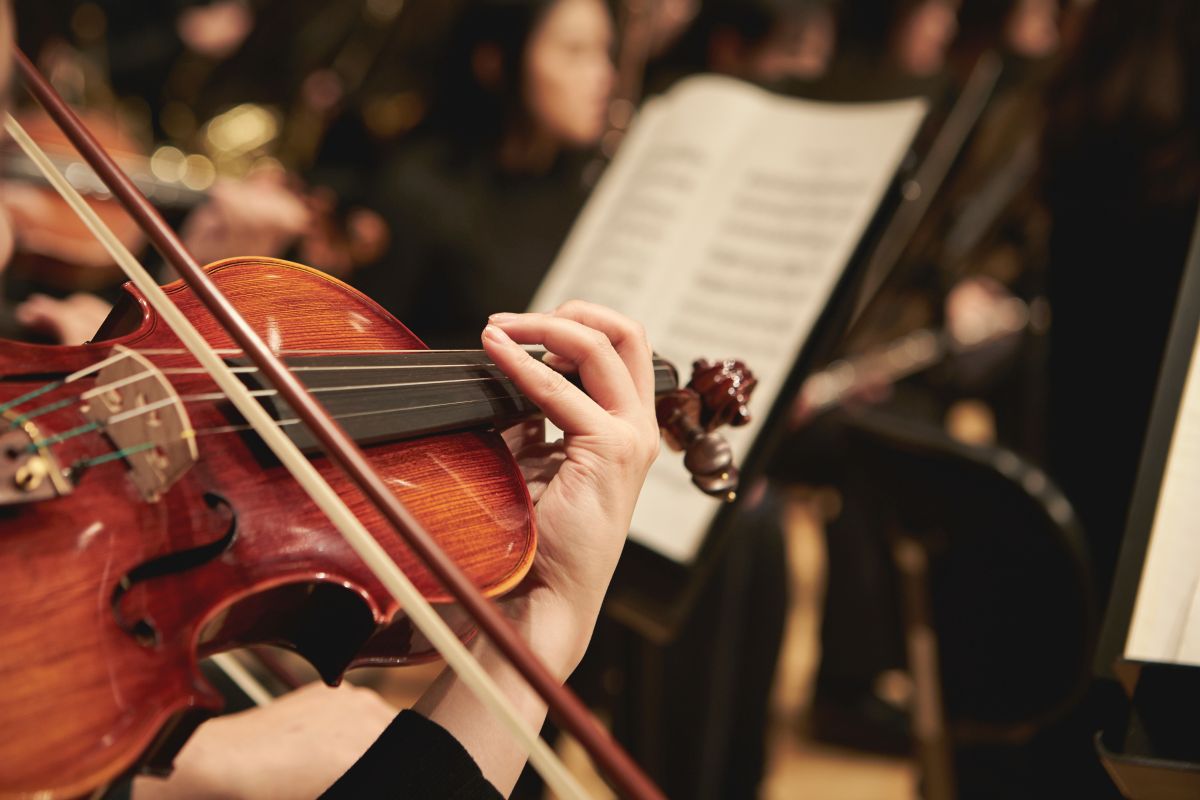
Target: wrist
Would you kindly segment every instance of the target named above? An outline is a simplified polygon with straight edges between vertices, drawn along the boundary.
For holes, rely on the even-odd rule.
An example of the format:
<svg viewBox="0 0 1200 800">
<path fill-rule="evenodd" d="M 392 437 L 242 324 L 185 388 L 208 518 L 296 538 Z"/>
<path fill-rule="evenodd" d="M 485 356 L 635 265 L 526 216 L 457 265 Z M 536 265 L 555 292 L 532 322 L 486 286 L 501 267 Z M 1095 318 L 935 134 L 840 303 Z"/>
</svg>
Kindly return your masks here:
<svg viewBox="0 0 1200 800">
<path fill-rule="evenodd" d="M 503 602 L 506 615 L 537 657 L 543 662 L 559 682 L 565 682 L 581 660 L 589 644 L 599 610 L 599 602 L 594 609 L 582 609 L 543 587 L 537 587 Z"/>
</svg>

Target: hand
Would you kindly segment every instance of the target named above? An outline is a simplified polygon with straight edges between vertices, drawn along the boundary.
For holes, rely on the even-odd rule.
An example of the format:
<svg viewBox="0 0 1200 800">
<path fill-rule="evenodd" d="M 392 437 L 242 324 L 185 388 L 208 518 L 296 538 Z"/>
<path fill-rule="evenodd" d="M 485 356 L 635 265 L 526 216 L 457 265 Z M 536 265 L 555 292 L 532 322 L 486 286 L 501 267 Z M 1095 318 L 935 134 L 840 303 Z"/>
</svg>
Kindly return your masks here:
<svg viewBox="0 0 1200 800">
<path fill-rule="evenodd" d="M 311 216 L 308 206 L 285 182 L 281 175 L 263 174 L 240 181 L 220 181 L 211 188 L 209 202 L 193 211 L 185 221 L 182 233 L 185 246 L 203 264 L 229 257 L 250 255 L 278 256 L 310 226 Z"/>
<path fill-rule="evenodd" d="M 1018 331 L 1027 323 L 1028 309 L 1022 301 L 1015 297 L 996 281 L 985 277 L 976 277 L 962 280 L 950 291 L 945 302 L 946 327 L 957 346 L 963 349 L 969 349 Z"/>
<path fill-rule="evenodd" d="M 52 336 L 61 344 L 70 345 L 83 344 L 93 336 L 111 311 L 111 305 L 100 297 L 86 293 L 75 293 L 62 300 L 40 294 L 34 294 L 16 308 L 15 315 L 17 322 L 29 329 Z"/>
<path fill-rule="evenodd" d="M 372 690 L 345 685 L 336 689 L 312 683 L 261 708 L 219 717 L 201 725 L 176 758 L 174 772 L 166 779 L 139 777 L 134 781 L 133 800 L 167 800 L 171 798 L 218 797 L 233 800 L 263 798 L 278 800 L 308 800 L 326 790 L 364 753 L 394 718 L 397 711 Z"/>
<path fill-rule="evenodd" d="M 565 435 L 563 441 L 549 446 L 536 437 L 540 426 L 521 426 L 508 437 L 530 482 L 539 534 L 538 549 L 532 570 L 517 596 L 504 601 L 504 610 L 535 653 L 564 681 L 583 656 L 628 530 L 637 496 L 658 448 L 651 350 L 641 327 L 611 310 L 574 300 L 550 314 L 500 314 L 492 316 L 481 340 L 491 358 Z M 512 788 L 528 755 L 467 688 L 447 670 L 434 683 L 413 708 L 449 731 L 473 756 L 487 779 L 504 795 Z M 533 729 L 541 728 L 547 706 L 485 637 L 479 636 L 472 645 L 476 658 Z M 531 357 L 519 344 L 542 344 L 549 353 L 544 364 Z M 587 394 L 568 383 L 562 371 L 578 371 Z"/>
<path fill-rule="evenodd" d="M 624 542 L 638 494 L 659 447 L 654 402 L 654 381 L 651 350 L 641 326 L 608 309 L 574 300 L 550 314 L 496 314 L 481 337 L 486 351 L 519 388 L 545 411 L 547 418 L 565 432 L 563 441 L 555 446 L 536 442 L 523 446 L 518 455 L 537 495 L 535 509 L 539 535 L 538 552 L 532 572 L 514 602 L 527 601 L 560 615 L 562 628 L 548 635 L 539 627 L 538 638 L 554 636 L 563 647 L 562 665 L 569 671 L 582 656 Z M 540 344 L 549 352 L 544 364 L 530 356 L 519 344 Z M 578 371 L 587 393 L 570 384 L 561 373 Z"/>
<path fill-rule="evenodd" d="M 177 21 L 177 31 L 184 44 L 191 50 L 214 59 L 224 59 L 237 50 L 253 28 L 254 19 L 250 9 L 243 3 L 236 0 L 218 0 L 207 5 L 190 7 L 182 11 Z"/>
<path fill-rule="evenodd" d="M 312 221 L 296 243 L 302 263 L 317 267 L 330 274 L 344 279 L 361 265 L 373 263 L 383 256 L 389 244 L 391 236 L 387 223 L 377 212 L 361 207 L 353 207 L 346 212 L 344 220 L 338 218 L 338 196 L 328 187 L 315 187 L 304 197 Z"/>
</svg>

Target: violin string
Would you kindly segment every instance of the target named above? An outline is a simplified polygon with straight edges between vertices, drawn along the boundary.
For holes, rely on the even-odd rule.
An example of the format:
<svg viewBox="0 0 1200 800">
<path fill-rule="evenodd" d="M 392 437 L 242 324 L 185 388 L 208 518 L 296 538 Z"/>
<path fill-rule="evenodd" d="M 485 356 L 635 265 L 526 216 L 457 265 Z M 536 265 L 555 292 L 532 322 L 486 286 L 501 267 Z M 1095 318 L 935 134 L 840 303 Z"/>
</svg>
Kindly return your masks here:
<svg viewBox="0 0 1200 800">
<path fill-rule="evenodd" d="M 474 355 L 479 355 L 486 352 L 480 349 L 409 349 L 282 349 L 274 351 L 276 356 L 297 355 L 375 355 L 408 354 L 420 355 L 460 353 Z M 188 350 L 180 348 L 146 348 L 137 351 L 144 355 L 191 355 Z M 242 355 L 244 351 L 237 348 L 214 348 L 213 351 L 219 355 Z"/>
<path fill-rule="evenodd" d="M 29 444 L 26 449 L 32 452 L 141 415 L 155 412 L 172 404 L 175 400 L 170 397 L 113 415 L 102 424 L 94 421 Z M 92 388 L 76 396 L 62 399 L 33 409 L 15 418 L 10 425 L 15 427 L 31 419 L 155 376 L 156 370 L 146 370 Z M 364 384 L 309 388 L 312 393 L 343 391 L 413 388 L 447 384 L 492 382 L 511 386 L 512 380 L 503 375 L 466 378 L 381 384 Z M 122 351 L 69 375 L 64 379 L 49 383 L 0 405 L 0 412 L 11 409 L 131 356 L 133 351 Z M 380 409 L 332 416 L 339 420 L 386 414 L 395 414 L 493 402 L 492 398 L 477 398 L 469 400 Z M 398 365 L 298 366 L 293 371 L 333 371 L 345 369 L 487 367 L 495 364 L 473 364 Z M 184 403 L 212 402 L 228 399 L 223 391 L 179 396 Z M 227 425 L 197 430 L 195 435 L 235 433 L 250 430 L 251 425 Z M 178 374 L 204 373 L 203 369 L 167 368 L 157 371 Z M 267 397 L 279 394 L 274 389 L 261 389 L 248 392 L 253 397 Z M 278 421 L 281 426 L 300 424 L 301 420 L 291 418 Z M 673 371 L 667 366 L 655 366 L 654 373 L 668 373 Z M 244 372 L 258 372 L 252 367 L 235 369 Z M 367 352 L 430 352 L 426 351 L 362 351 Z M 121 457 L 110 453 L 105 460 L 114 460 Z M 141 350 L 142 355 L 163 351 Z M 481 352 L 464 350 L 439 352 Z"/>
<path fill-rule="evenodd" d="M 41 406 L 19 415 L 13 418 L 10 427 L 15 429 L 23 425 L 29 420 L 50 412 L 69 406 L 77 402 L 77 397 L 69 397 L 58 401 Z"/>
<path fill-rule="evenodd" d="M 84 434 L 97 430 L 101 427 L 100 423 L 96 421 L 92 421 L 63 432 L 32 442 L 24 448 L 32 455 L 40 449 L 46 448 Z"/>
<path fill-rule="evenodd" d="M 352 419 L 383 414 L 393 414 L 491 402 L 486 397 L 456 402 L 356 412 L 331 416 L 336 420 Z M 105 427 L 94 421 L 70 430 L 32 443 L 25 448 L 31 453 Z M 72 465 L 72 469 L 94 466 L 125 457 L 155 446 L 154 442 L 146 442 L 94 457 L 79 460 Z M 173 397 L 165 399 L 110 417 L 108 423 L 120 422 L 166 407 L 174 402 Z M 243 432 L 252 430 L 252 426 L 248 424 L 215 427 L 190 431 L 188 435 L 213 435 Z M 300 419 L 290 418 L 277 421 L 280 427 L 300 424 Z"/>
<path fill-rule="evenodd" d="M 384 414 L 395 414 L 456 406 L 490 403 L 490 399 L 479 398 L 457 402 L 374 410 L 332 415 L 335 420 L 353 419 Z M 79 460 L 72 465 L 72 469 L 94 466 L 125 457 L 155 446 L 155 442 L 145 442 L 98 456 Z M 57 435 L 45 438 L 26 447 L 31 452 L 56 444 L 105 427 L 94 421 Z M 172 397 L 110 417 L 108 423 L 121 422 L 169 406 L 175 401 Z M 189 431 L 187 435 L 215 435 L 251 431 L 253 426 L 247 424 L 216 427 Z M 300 424 L 300 419 L 288 418 L 276 422 L 281 427 Z"/>
<path fill-rule="evenodd" d="M 10 400 L 0 405 L 0 413 L 3 413 L 24 403 L 76 381 L 87 375 L 100 370 L 131 355 L 131 351 L 122 351 L 100 361 L 74 372 L 60 380 L 52 381 L 38 388 Z"/>
<path fill-rule="evenodd" d="M 362 390 L 367 391 L 401 388 L 419 388 L 436 385 L 491 382 L 506 384 L 513 383 L 510 379 L 492 376 L 431 381 L 420 381 L 380 384 L 353 384 L 324 387 L 308 387 L 308 391 L 313 394 Z M 221 392 L 181 395 L 180 398 L 185 402 L 207 402 L 223 400 L 226 396 Z M 277 390 L 269 389 L 250 390 L 251 397 L 269 397 L 278 394 Z"/>
<path fill-rule="evenodd" d="M 167 407 L 175 403 L 176 399 L 173 395 L 161 399 L 157 401 L 122 412 L 113 415 L 105 420 L 105 425 L 117 424 L 142 415 L 152 413 L 162 408 Z"/>
<path fill-rule="evenodd" d="M 148 370 L 101 385 L 77 395 L 52 402 L 23 413 L 12 420 L 10 427 L 16 428 L 28 420 L 74 404 L 81 403 L 99 395 L 153 376 L 155 371 Z M 55 381 L 6 403 L 0 411 L 19 406 L 23 402 L 40 396 L 68 384 L 102 367 L 97 364 L 87 369 L 78 371 L 59 381 Z M 128 351 L 101 362 L 109 364 L 131 355 Z"/>
<path fill-rule="evenodd" d="M 426 411 L 461 406 L 494 403 L 491 398 L 476 398 L 446 403 L 438 403 L 370 410 L 330 415 L 335 420 L 346 420 L 388 414 L 396 414 L 419 411 Z M 172 402 L 171 397 L 152 404 L 125 412 L 110 419 L 110 421 L 123 421 L 165 407 Z M 204 435 L 234 433 L 252 430 L 252 426 L 244 424 L 197 429 L 194 433 L 198 436 Z M 301 424 L 298 418 L 286 418 L 275 421 L 281 427 Z"/>
<path fill-rule="evenodd" d="M 345 349 L 332 350 L 320 349 L 285 349 L 274 352 L 278 356 L 298 355 L 302 356 L 407 355 L 424 355 L 457 354 L 480 355 L 486 351 L 475 349 L 365 349 L 361 350 Z M 297 365 L 289 368 L 292 372 L 391 369 L 416 369 L 465 368 L 475 367 L 496 368 L 496 364 L 490 361 L 413 364 L 351 365 L 326 366 L 322 365 Z M 143 356 L 190 355 L 187 350 L 175 348 L 147 348 L 136 351 Z M 199 368 L 160 368 L 164 374 L 198 374 L 204 371 Z M 656 372 L 674 372 L 674 368 L 655 356 L 653 368 Z M 218 355 L 239 356 L 244 352 L 237 348 L 214 349 Z M 234 373 L 251 373 L 259 371 L 257 366 L 230 366 Z M 525 348 L 532 353 L 547 352 L 540 348 Z"/>
<path fill-rule="evenodd" d="M 144 443 L 127 447 L 94 457 L 81 459 L 73 463 L 70 468 L 72 472 L 113 461 L 151 449 L 156 446 L 154 442 L 144 442 Z M 180 437 L 181 440 L 186 437 Z"/>
<path fill-rule="evenodd" d="M 433 410 L 451 407 L 479 404 L 490 404 L 494 401 L 489 398 L 477 398 L 467 400 L 445 403 L 438 403 L 345 413 L 331 416 L 334 420 L 345 420 L 380 415 Z M 104 427 L 99 421 L 94 421 L 58 434 L 30 443 L 26 448 L 30 453 L 100 429 Z M 107 425 L 123 422 L 141 415 L 153 412 L 173 404 L 175 398 L 169 397 L 152 403 L 114 415 L 107 420 Z M 194 431 L 194 436 L 235 433 L 253 430 L 250 424 L 240 424 L 200 429 Z M 300 424 L 301 420 L 294 418 L 286 418 L 275 422 L 280 427 Z"/>
<path fill-rule="evenodd" d="M 145 371 L 121 378 L 95 387 L 80 394 L 79 399 L 85 401 L 97 396 L 155 376 L 156 372 L 152 370 Z"/>
<path fill-rule="evenodd" d="M 475 364 L 457 363 L 435 364 L 401 364 L 324 366 L 314 365 L 300 365 L 289 367 L 290 372 L 324 372 L 407 369 L 466 369 L 485 368 L 498 369 L 497 365 L 488 361 Z M 165 375 L 179 375 L 206 374 L 202 368 L 165 367 L 157 370 Z M 257 367 L 249 366 L 239 366 L 230 368 L 236 374 L 251 374 L 259 371 Z M 655 373 L 673 373 L 673 368 L 666 365 L 652 367 Z"/>
<path fill-rule="evenodd" d="M 72 383 L 90 374 L 101 370 L 107 367 L 133 355 L 133 351 L 129 350 L 119 350 L 112 355 L 100 361 L 79 370 L 69 375 L 61 381 L 64 384 Z"/>
<path fill-rule="evenodd" d="M 181 375 L 206 374 L 204 370 L 200 368 L 158 367 L 158 371 L 165 375 Z M 252 366 L 235 366 L 229 368 L 232 373 L 237 374 L 247 374 L 257 372 L 259 368 Z M 292 371 L 300 371 L 307 370 L 307 368 L 295 367 Z"/>
<path fill-rule="evenodd" d="M 351 391 L 375 391 L 384 389 L 417 388 L 439 385 L 493 382 L 508 386 L 513 381 L 505 376 L 480 376 L 468 378 L 377 384 L 350 384 L 327 387 L 310 387 L 309 391 L 315 394 L 320 393 Z M 57 401 L 34 409 L 16 418 L 12 423 L 14 427 L 27 420 L 78 402 L 86 401 L 100 395 L 154 376 L 156 372 L 148 370 L 95 387 L 76 396 Z M 187 403 L 211 402 L 224 400 L 228 397 L 222 392 L 180 395 L 180 399 Z M 276 395 L 278 391 L 271 389 L 259 389 L 248 392 L 255 397 L 268 397 Z M 44 387 L 21 397 L 27 398 L 39 396 L 49 390 Z M 14 399 L 9 405 L 14 406 L 19 405 Z M 56 382 L 55 386 L 61 386 L 63 382 Z M 664 372 L 669 370 L 661 369 L 655 372 Z"/>
<path fill-rule="evenodd" d="M 484 404 L 490 404 L 494 402 L 489 398 L 477 398 L 461 401 L 383 409 L 378 409 L 340 414 L 331 414 L 331 418 L 339 421 L 388 414 L 396 414 L 419 411 L 425 411 L 460 406 Z M 198 429 L 194 432 L 197 436 L 204 435 L 236 433 L 250 430 L 251 426 L 243 424 Z M 301 420 L 294 418 L 287 418 L 276 421 L 277 426 L 283 427 L 300 424 Z"/>
<path fill-rule="evenodd" d="M 510 385 L 514 382 L 506 376 L 480 376 L 478 377 L 424 381 L 414 381 L 395 383 L 371 384 L 348 384 L 325 387 L 308 387 L 309 392 L 314 394 L 357 390 L 368 391 L 403 388 L 421 388 L 431 386 L 450 384 L 464 384 L 490 382 Z M 201 402 L 224 399 L 224 394 L 220 392 L 180 395 L 185 402 Z M 274 389 L 260 389 L 249 392 L 254 397 L 266 397 L 278 394 Z"/>
<path fill-rule="evenodd" d="M 205 370 L 188 368 L 166 368 L 161 370 L 147 370 L 94 387 L 72 398 L 63 399 L 31 410 L 14 419 L 11 426 L 15 427 L 29 419 L 63 408 L 75 402 L 82 402 L 154 376 L 158 372 L 174 374 L 203 374 Z M 419 388 L 437 385 L 492 382 L 507 386 L 513 383 L 506 375 L 378 384 L 349 384 L 326 387 L 309 388 L 313 394 L 346 391 L 373 391 L 386 389 Z M 132 353 L 126 351 L 75 373 L 60 381 L 52 382 L 0 405 L 0 413 L 13 408 L 126 357 Z M 402 368 L 423 368 L 430 365 L 383 365 L 379 367 L 355 365 L 342 367 L 300 366 L 292 371 L 323 371 Z M 189 403 L 221 401 L 228 397 L 222 392 L 181 395 L 183 401 Z M 278 394 L 274 389 L 258 389 L 248 392 L 255 397 L 269 397 Z M 654 367 L 655 374 L 672 372 L 671 367 Z M 252 368 L 233 368 L 245 373 L 258 371 Z M 469 365 L 443 364 L 435 367 L 461 367 Z M 495 366 L 486 364 L 469 366 Z"/>
<path fill-rule="evenodd" d="M 60 380 L 51 382 L 8 401 L 0 405 L 0 413 L 6 412 L 30 400 L 52 391 L 64 385 L 65 381 Z"/>
</svg>

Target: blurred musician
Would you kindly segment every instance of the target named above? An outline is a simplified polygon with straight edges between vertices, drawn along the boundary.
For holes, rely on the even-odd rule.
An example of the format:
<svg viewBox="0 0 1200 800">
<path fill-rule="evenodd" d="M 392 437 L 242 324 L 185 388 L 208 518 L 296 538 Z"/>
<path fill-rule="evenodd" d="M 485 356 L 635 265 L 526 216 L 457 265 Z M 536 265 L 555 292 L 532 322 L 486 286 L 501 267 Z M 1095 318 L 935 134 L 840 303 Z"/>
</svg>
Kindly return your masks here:
<svg viewBox="0 0 1200 800">
<path fill-rule="evenodd" d="M 875 305 L 875 334 L 866 323 L 859 337 L 895 338 L 895 326 L 942 324 L 952 330 L 971 324 L 971 316 L 986 318 L 988 306 L 964 301 L 987 292 L 1002 298 L 1009 291 L 1044 309 L 1048 217 L 1039 193 L 1040 140 L 1045 124 L 1044 94 L 1058 62 L 1058 3 L 1054 0 L 977 0 L 962 7 L 958 39 L 948 61 L 961 83 L 984 52 L 1000 55 L 1001 75 L 972 135 L 908 245 L 884 301 Z M 1044 440 L 1044 354 L 1040 339 L 1011 337 L 937 373 L 935 387 L 943 395 L 942 413 L 956 419 L 961 408 L 952 404 L 965 397 L 979 410 L 978 397 L 987 395 L 987 436 L 1030 456 L 1042 456 Z M 1044 315 L 1032 323 L 1036 333 L 1044 327 Z M 888 314 L 887 306 L 906 312 Z"/>
<path fill-rule="evenodd" d="M 892 278 L 842 348 L 851 357 L 926 326 L 956 335 L 997 315 L 1009 296 L 1005 289 L 1026 279 L 1036 262 L 1037 242 L 1012 241 L 1025 236 L 1025 228 L 1044 221 L 1032 200 L 1040 119 L 1039 85 L 1026 70 L 1007 71 L 1002 103 L 994 100 L 901 257 Z M 888 538 L 889 512 L 898 504 L 887 488 L 863 476 L 861 466 L 846 459 L 854 409 L 819 420 L 802 431 L 776 467 L 805 483 L 836 486 L 842 499 L 839 515 L 828 524 L 826 541 L 829 573 L 813 719 L 815 735 L 831 742 L 900 754 L 908 750 L 908 720 L 895 699 L 893 678 L 907 667 L 896 601 L 898 591 Z M 1019 50 L 1010 39 L 1005 20 L 1023 13 L 1018 2 L 965 3 L 960 41 L 957 2 L 850 2 L 844 5 L 845 32 L 851 38 L 825 92 L 836 97 L 925 93 L 938 105 L 947 102 L 962 79 L 954 70 L 961 61 L 969 69 L 984 49 Z M 1018 337 L 963 356 L 951 357 L 930 375 L 909 379 L 898 385 L 863 386 L 859 399 L 882 405 L 897 419 L 929 421 L 931 430 L 950 429 L 945 437 L 970 435 L 974 444 L 994 443 L 996 433 L 987 407 L 976 399 L 986 390 L 990 401 L 1014 359 Z M 1050 52 L 1037 51 L 1039 62 L 1047 62 L 1056 40 L 1045 36 Z M 1029 411 L 1029 404 L 1015 404 L 1017 413 Z"/>
<path fill-rule="evenodd" d="M 926 77 L 935 75 L 944 68 L 947 56 L 958 30 L 957 14 L 960 5 L 958 0 L 849 0 L 845 6 L 843 17 L 847 38 L 861 51 L 860 55 L 909 76 Z"/>
<path fill-rule="evenodd" d="M 614 80 L 612 19 L 602 0 L 480 0 L 468 3 L 451 34 L 429 116 L 423 128 L 403 139 L 374 171 L 374 179 L 361 200 L 381 214 L 395 234 L 380 262 L 356 275 L 353 282 L 421 333 L 432 346 L 457 346 L 474 340 L 479 323 L 492 308 L 524 308 L 552 261 L 586 196 L 581 174 L 587 155 L 604 133 L 607 104 Z"/>
<path fill-rule="evenodd" d="M 680 78 L 700 72 L 716 72 L 774 88 L 786 81 L 810 82 L 823 76 L 832 61 L 837 37 L 836 0 L 752 0 L 746 3 L 727 0 L 708 0 L 676 46 L 650 62 L 646 84 L 650 91 L 663 91 Z"/>
<path fill-rule="evenodd" d="M 204 201 L 184 218 L 185 207 L 166 210 L 196 257 L 204 263 L 240 253 L 279 255 L 295 251 L 299 259 L 336 274 L 345 274 L 359 261 L 376 257 L 387 234 L 379 218 L 363 209 L 339 209 L 330 192 L 304 191 L 294 172 L 286 171 L 279 159 L 297 155 L 289 150 L 288 127 L 272 109 L 302 108 L 310 93 L 301 90 L 336 46 L 351 46 L 360 26 L 387 22 L 382 18 L 364 21 L 352 8 L 318 20 L 323 5 L 229 0 L 207 3 L 182 0 L 176 3 L 70 2 L 70 26 L 64 29 L 62 7 L 31 8 L 22 23 L 21 44 L 70 97 L 108 125 L 123 151 L 140 158 L 150 140 L 160 144 L 154 158 L 138 167 L 142 173 L 179 173 L 164 181 Z M 47 205 L 57 201 L 49 187 L 8 182 L 0 196 L 7 209 L 22 221 L 16 241 L 17 262 L 4 281 L 4 307 L 14 312 L 0 317 L 6 334 L 75 344 L 88 338 L 102 319 L 122 278 L 86 234 L 79 237 L 81 252 L 71 253 L 75 236 L 63 237 L 57 228 L 45 231 Z M 320 119 L 305 119 L 309 134 L 320 135 Z M 299 36 L 322 20 L 322 36 Z M 54 224 L 72 226 L 74 217 L 62 213 Z M 169 151 L 174 160 L 159 167 L 157 156 Z M 165 268 L 159 275 L 164 282 L 173 278 Z M 141 241 L 126 241 L 136 251 Z M 235 105 L 253 100 L 264 105 Z M 54 270 L 43 268 L 53 258 Z"/>
</svg>

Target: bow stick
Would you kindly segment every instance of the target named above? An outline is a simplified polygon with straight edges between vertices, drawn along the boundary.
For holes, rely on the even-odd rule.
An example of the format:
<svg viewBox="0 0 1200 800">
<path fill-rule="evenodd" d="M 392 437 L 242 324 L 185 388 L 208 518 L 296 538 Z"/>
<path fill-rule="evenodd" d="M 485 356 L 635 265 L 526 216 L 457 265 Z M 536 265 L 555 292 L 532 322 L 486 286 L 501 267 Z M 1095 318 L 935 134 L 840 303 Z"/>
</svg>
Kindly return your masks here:
<svg viewBox="0 0 1200 800">
<path fill-rule="evenodd" d="M 561 725 L 572 733 L 622 794 L 632 798 L 662 798 L 662 794 L 570 691 L 556 681 L 499 610 L 449 558 L 371 468 L 363 452 L 291 373 L 221 293 L 154 208 L 121 171 L 19 48 L 14 59 L 28 88 L 144 231 L 152 244 L 176 270 L 210 312 L 284 397 L 321 445 L 326 455 L 350 478 L 542 698 Z M 137 287 L 210 373 L 216 382 L 386 588 L 398 600 L 463 681 L 530 751 L 530 760 L 556 792 L 565 797 L 582 797 L 586 794 L 545 743 L 520 720 L 516 710 L 371 535 L 246 389 L 147 273 L 118 242 L 99 233 L 93 213 L 90 225 Z M 87 221 L 86 204 L 49 164 L 48 176 L 64 196 L 75 195 L 73 206 Z M 10 116 L 5 125 L 23 147 L 33 144 Z"/>
</svg>

